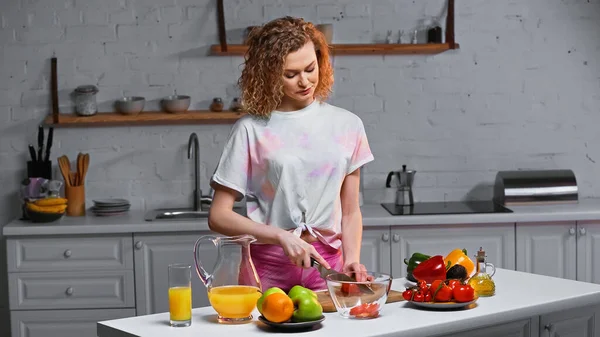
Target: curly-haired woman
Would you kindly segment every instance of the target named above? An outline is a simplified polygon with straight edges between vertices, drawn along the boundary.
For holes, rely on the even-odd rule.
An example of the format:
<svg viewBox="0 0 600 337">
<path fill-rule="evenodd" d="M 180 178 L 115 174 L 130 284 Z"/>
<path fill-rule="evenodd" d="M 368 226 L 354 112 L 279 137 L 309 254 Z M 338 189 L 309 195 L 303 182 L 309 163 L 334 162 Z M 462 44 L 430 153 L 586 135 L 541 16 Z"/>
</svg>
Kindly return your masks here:
<svg viewBox="0 0 600 337">
<path fill-rule="evenodd" d="M 360 279 L 366 267 L 360 263 L 360 249 L 362 237 L 362 216 L 359 205 L 360 167 L 373 160 L 362 122 L 354 113 L 323 102 L 329 96 L 333 83 L 333 72 L 329 57 L 328 46 L 323 35 L 314 25 L 299 18 L 285 17 L 270 22 L 252 31 L 247 40 L 248 48 L 242 73 L 239 81 L 245 110 L 248 114 L 235 123 L 211 181 L 215 192 L 209 216 L 210 230 L 229 236 L 248 234 L 257 238 L 257 244 L 250 245 L 252 258 L 264 290 L 275 285 L 286 291 L 298 284 L 314 290 L 327 288 L 315 268 L 310 268 L 310 256 L 326 267 L 355 273 Z M 234 202 L 246 196 L 247 218 L 233 211 Z"/>
</svg>

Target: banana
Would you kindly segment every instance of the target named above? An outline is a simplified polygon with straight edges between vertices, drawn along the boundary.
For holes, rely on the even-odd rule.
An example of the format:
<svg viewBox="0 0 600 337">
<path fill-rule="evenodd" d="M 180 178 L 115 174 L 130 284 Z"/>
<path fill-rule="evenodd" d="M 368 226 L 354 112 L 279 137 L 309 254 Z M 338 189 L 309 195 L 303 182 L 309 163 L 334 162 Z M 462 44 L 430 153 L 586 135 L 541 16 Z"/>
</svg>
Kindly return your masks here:
<svg viewBox="0 0 600 337">
<path fill-rule="evenodd" d="M 66 210 L 67 206 L 66 204 L 62 205 L 44 206 L 39 206 L 31 202 L 26 205 L 27 209 L 35 212 L 42 213 L 62 213 Z"/>
<path fill-rule="evenodd" d="M 34 201 L 34 205 L 41 206 L 50 206 L 63 205 L 67 204 L 67 199 L 63 198 L 54 197 L 51 197 L 47 198 L 41 199 Z"/>
</svg>

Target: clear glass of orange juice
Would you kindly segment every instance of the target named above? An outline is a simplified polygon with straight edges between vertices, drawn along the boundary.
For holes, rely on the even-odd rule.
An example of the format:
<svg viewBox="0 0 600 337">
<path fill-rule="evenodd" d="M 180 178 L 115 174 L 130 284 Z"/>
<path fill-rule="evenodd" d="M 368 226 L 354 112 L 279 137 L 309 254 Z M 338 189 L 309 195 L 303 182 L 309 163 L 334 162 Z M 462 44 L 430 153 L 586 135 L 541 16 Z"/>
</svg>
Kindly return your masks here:
<svg viewBox="0 0 600 337">
<path fill-rule="evenodd" d="M 168 267 L 169 291 L 169 299 L 170 325 L 174 327 L 187 327 L 191 325 L 192 303 L 191 280 L 191 266 L 184 264 L 170 264 Z"/>
</svg>

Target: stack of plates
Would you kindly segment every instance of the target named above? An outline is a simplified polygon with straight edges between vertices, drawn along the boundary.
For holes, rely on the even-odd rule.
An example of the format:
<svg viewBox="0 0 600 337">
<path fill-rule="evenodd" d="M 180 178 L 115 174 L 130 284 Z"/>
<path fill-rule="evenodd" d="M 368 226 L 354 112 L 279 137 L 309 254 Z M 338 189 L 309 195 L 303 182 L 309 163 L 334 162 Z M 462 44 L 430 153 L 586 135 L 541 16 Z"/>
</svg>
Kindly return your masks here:
<svg viewBox="0 0 600 337">
<path fill-rule="evenodd" d="M 97 200 L 93 200 L 94 205 L 91 209 L 95 216 L 105 216 L 120 215 L 125 213 L 130 209 L 130 204 L 128 200 L 124 199 L 101 199 Z"/>
</svg>

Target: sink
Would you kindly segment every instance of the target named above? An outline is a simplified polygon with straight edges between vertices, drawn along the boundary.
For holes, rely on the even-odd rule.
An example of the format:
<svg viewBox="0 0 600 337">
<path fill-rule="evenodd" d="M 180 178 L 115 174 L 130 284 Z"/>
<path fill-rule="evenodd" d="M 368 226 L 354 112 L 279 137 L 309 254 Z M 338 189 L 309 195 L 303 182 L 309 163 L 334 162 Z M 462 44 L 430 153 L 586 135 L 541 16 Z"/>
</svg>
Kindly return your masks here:
<svg viewBox="0 0 600 337">
<path fill-rule="evenodd" d="M 159 209 L 150 211 L 145 214 L 145 220 L 148 221 L 188 221 L 202 219 L 207 219 L 209 215 L 209 210 L 204 210 L 198 211 L 191 209 Z M 234 208 L 234 211 L 242 215 L 246 216 L 246 211 L 245 207 L 243 208 Z"/>
</svg>

